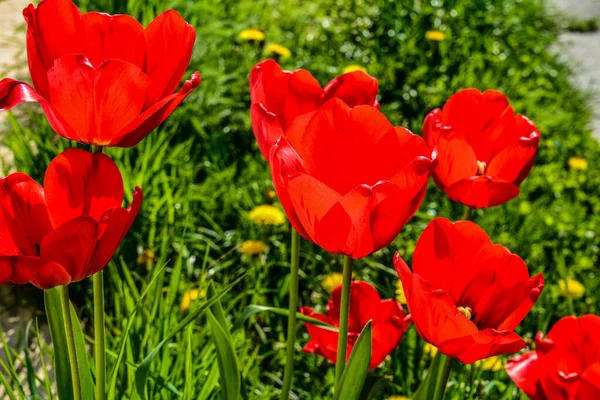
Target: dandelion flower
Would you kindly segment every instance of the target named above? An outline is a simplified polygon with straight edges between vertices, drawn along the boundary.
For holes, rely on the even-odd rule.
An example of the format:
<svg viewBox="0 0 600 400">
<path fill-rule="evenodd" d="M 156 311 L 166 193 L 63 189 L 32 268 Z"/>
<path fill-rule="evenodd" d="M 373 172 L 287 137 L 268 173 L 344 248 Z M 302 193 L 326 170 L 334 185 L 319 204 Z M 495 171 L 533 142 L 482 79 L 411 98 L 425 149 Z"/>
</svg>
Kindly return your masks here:
<svg viewBox="0 0 600 400">
<path fill-rule="evenodd" d="M 588 165 L 587 161 L 585 159 L 578 157 L 572 157 L 568 159 L 568 164 L 570 168 L 579 170 L 583 170 L 587 169 Z"/>
<path fill-rule="evenodd" d="M 137 259 L 137 264 L 142 264 L 147 266 L 151 264 L 154 261 L 155 257 L 154 253 L 150 250 L 149 249 L 145 249 L 141 251 L 138 250 L 139 252 Z"/>
<path fill-rule="evenodd" d="M 239 33 L 239 38 L 244 40 L 253 41 L 263 41 L 265 38 L 265 34 L 261 31 L 257 29 L 245 29 Z"/>
<path fill-rule="evenodd" d="M 437 30 L 428 30 L 430 31 L 426 31 L 425 36 L 426 39 L 437 42 L 445 40 L 447 36 L 445 33 Z"/>
<path fill-rule="evenodd" d="M 278 208 L 274 206 L 270 205 L 260 205 L 251 210 L 248 216 L 251 221 L 256 224 L 261 225 L 280 225 L 286 223 L 286 218 L 283 212 Z"/>
<path fill-rule="evenodd" d="M 267 246 L 264 242 L 252 240 L 248 240 L 243 242 L 240 246 L 239 250 L 242 254 L 249 255 L 257 255 L 262 253 L 266 251 Z"/>
<path fill-rule="evenodd" d="M 403 288 L 402 282 L 399 279 L 396 283 L 396 287 L 397 287 L 395 294 L 396 292 L 396 298 L 399 303 L 403 305 L 407 304 L 406 298 L 405 295 Z"/>
<path fill-rule="evenodd" d="M 404 396 L 394 395 L 389 397 L 385 400 L 409 400 L 408 398 Z"/>
<path fill-rule="evenodd" d="M 437 347 L 436 347 L 429 343 L 426 343 L 423 348 L 424 353 L 430 356 L 430 357 L 434 357 L 437 353 L 438 351 Z"/>
<path fill-rule="evenodd" d="M 361 71 L 367 73 L 366 67 L 365 69 L 364 67 L 357 65 L 349 65 L 343 69 L 343 74 L 349 73 L 357 71 Z"/>
<path fill-rule="evenodd" d="M 558 282 L 561 293 L 565 296 L 569 296 L 573 298 L 582 298 L 585 292 L 585 288 L 583 284 L 573 279 L 567 279 L 566 281 L 561 278 Z"/>
<path fill-rule="evenodd" d="M 338 272 L 334 272 L 329 274 L 325 276 L 321 282 L 321 287 L 322 285 L 323 289 L 329 293 L 333 292 L 334 289 L 338 286 L 342 284 L 343 275 L 342 274 Z"/>
<path fill-rule="evenodd" d="M 281 45 L 277 44 L 270 44 L 266 46 L 265 51 L 268 54 L 274 54 L 279 56 L 283 58 L 287 58 L 291 56 L 291 51 L 287 48 Z"/>
<path fill-rule="evenodd" d="M 190 309 L 191 303 L 199 298 L 203 298 L 207 295 L 206 294 L 205 290 L 192 289 L 184 294 L 182 299 L 181 306 L 181 311 L 186 311 Z"/>
<path fill-rule="evenodd" d="M 482 368 L 483 370 L 496 372 L 502 369 L 503 365 L 503 363 L 502 359 L 496 356 L 493 356 L 486 359 L 475 362 L 477 366 Z"/>
</svg>

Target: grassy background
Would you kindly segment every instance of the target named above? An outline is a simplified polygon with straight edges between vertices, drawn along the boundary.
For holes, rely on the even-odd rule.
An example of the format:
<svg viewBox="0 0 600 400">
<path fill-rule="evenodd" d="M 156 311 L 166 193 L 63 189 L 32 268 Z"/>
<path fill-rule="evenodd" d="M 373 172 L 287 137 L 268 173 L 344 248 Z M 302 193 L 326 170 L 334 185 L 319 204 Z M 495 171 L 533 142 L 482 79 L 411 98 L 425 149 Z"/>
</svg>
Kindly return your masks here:
<svg viewBox="0 0 600 400">
<path fill-rule="evenodd" d="M 271 186 L 268 168 L 256 146 L 249 122 L 248 72 L 255 63 L 267 57 L 261 45 L 242 41 L 236 35 L 246 27 L 265 30 L 267 43 L 279 43 L 291 49 L 292 57 L 281 61 L 285 69 L 307 68 L 324 84 L 350 64 L 360 64 L 379 80 L 381 109 L 392 122 L 420 133 L 424 114 L 443 103 L 455 91 L 464 87 L 493 88 L 507 93 L 515 109 L 531 118 L 543 133 L 536 165 L 523 186 L 520 197 L 503 206 L 476 212 L 475 219 L 494 240 L 524 258 L 532 274 L 544 272 L 547 284 L 541 298 L 517 331 L 528 338 L 569 314 L 597 313 L 600 212 L 598 161 L 600 148 L 586 127 L 589 116 L 584 96 L 570 85 L 568 68 L 555 56 L 557 25 L 547 16 L 543 0 L 380 0 L 376 2 L 353 0 L 294 1 L 290 0 L 196 1 L 91 0 L 78 2 L 83 9 L 132 14 L 146 24 L 165 9 L 174 8 L 197 28 L 197 39 L 190 70 L 201 70 L 202 84 L 160 129 L 131 150 L 106 149 L 121 167 L 129 194 L 136 184 L 145 190 L 143 209 L 123 246 L 107 269 L 107 307 L 111 352 L 125 342 L 125 361 L 115 378 L 118 399 L 132 396 L 135 367 L 186 314 L 179 306 L 183 293 L 194 287 L 204 290 L 212 279 L 220 289 L 246 273 L 244 279 L 226 294 L 226 306 L 243 372 L 248 399 L 276 397 L 283 369 L 286 318 L 262 313 L 233 326 L 249 303 L 287 307 L 288 231 L 285 226 L 265 230 L 252 224 L 246 216 L 255 205 L 275 202 L 267 194 Z M 152 365 L 147 394 L 149 398 L 219 399 L 218 372 L 210 330 L 203 318 L 167 344 Z M 452 203 L 432 184 L 420 211 L 392 245 L 357 263 L 355 277 L 372 282 L 386 299 L 394 296 L 396 277 L 390 262 L 395 250 L 409 262 L 417 239 L 427 222 L 436 215 L 459 219 L 463 209 Z M 49 161 L 71 142 L 56 138 L 36 106 L 24 120 L 11 118 L 4 142 L 14 153 L 16 168 L 40 179 Z M 429 360 L 412 326 L 393 355 L 370 375 L 387 383 L 373 398 L 413 393 Z M 453 372 L 448 398 L 520 398 L 504 371 L 495 372 L 460 366 Z M 307 242 L 301 244 L 300 304 L 324 309 L 328 295 L 321 286 L 323 275 L 341 270 L 340 258 L 326 254 Z M 321 358 L 299 352 L 308 339 L 304 327 L 299 327 L 294 388 L 300 399 L 331 398 L 333 367 Z M 71 288 L 83 320 L 91 315 L 91 283 L 85 281 Z M 556 281 L 569 276 L 585 284 L 586 295 L 578 300 L 562 297 Z M 246 239 L 267 240 L 269 252 L 257 257 L 242 256 L 236 248 Z M 151 280 L 156 279 L 133 319 L 131 330 L 126 334 L 127 319 Z M 425 30 L 443 30 L 448 38 L 440 43 L 425 40 Z M 588 170 L 570 169 L 567 160 L 574 156 L 587 159 Z M 109 367 L 114 366 L 114 357 L 109 353 Z"/>
</svg>

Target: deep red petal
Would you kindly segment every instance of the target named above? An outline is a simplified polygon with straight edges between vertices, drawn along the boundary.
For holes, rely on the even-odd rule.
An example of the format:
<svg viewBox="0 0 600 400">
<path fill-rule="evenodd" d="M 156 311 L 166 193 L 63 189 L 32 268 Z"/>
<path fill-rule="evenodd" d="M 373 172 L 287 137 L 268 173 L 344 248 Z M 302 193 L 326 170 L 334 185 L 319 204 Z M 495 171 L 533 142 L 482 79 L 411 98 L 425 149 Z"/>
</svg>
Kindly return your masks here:
<svg viewBox="0 0 600 400">
<path fill-rule="evenodd" d="M 338 98 L 345 102 L 348 106 L 353 107 L 360 105 L 376 106 L 377 102 L 376 98 L 378 90 L 378 83 L 377 79 L 361 71 L 355 71 L 338 76 L 328 83 L 324 88 L 320 101 L 324 103 L 332 98 Z"/>
<path fill-rule="evenodd" d="M 391 319 L 383 322 L 373 323 L 372 330 L 372 353 L 370 365 L 370 369 L 373 369 L 383 362 L 385 358 L 397 348 L 408 325 L 408 324 L 397 318 L 395 319 Z"/>
<path fill-rule="evenodd" d="M 520 192 L 519 188 L 512 183 L 504 181 L 498 178 L 489 176 L 473 176 L 473 177 L 461 180 L 444 189 L 445 193 L 453 200 L 474 208 L 483 208 L 497 206 L 509 201 L 518 196 Z"/>
<path fill-rule="evenodd" d="M 499 331 L 492 329 L 486 329 L 466 336 L 446 340 L 440 343 L 438 347 L 439 351 L 445 354 L 458 359 L 465 364 L 470 364 L 489 357 L 517 352 L 525 347 L 525 342 L 520 336 L 513 332 L 509 331 Z"/>
<path fill-rule="evenodd" d="M 267 111 L 264 107 L 262 103 L 256 103 L 251 105 L 251 118 L 253 129 L 257 143 L 261 152 L 268 162 L 271 148 L 277 139 L 283 135 L 283 131 L 277 117 L 272 113 Z"/>
<path fill-rule="evenodd" d="M 86 55 L 92 64 L 97 67 L 104 61 L 110 59 L 117 59 L 129 62 L 142 70 L 144 66 L 146 46 L 143 26 L 136 20 L 132 17 L 127 15 L 109 15 L 104 13 L 94 12 L 89 12 L 83 15 L 83 22 L 85 26 L 88 50 Z"/>
<path fill-rule="evenodd" d="M 540 390 L 540 367 L 536 351 L 530 351 L 512 358 L 507 361 L 505 368 L 507 373 L 518 387 L 530 398 L 535 398 Z"/>
<path fill-rule="evenodd" d="M 23 285 L 31 282 L 44 265 L 44 262 L 39 257 L 21 256 L 0 256 L 0 285 L 9 282 L 20 285 Z"/>
<path fill-rule="evenodd" d="M 441 137 L 438 142 L 436 147 L 438 163 L 434 171 L 436 182 L 442 190 L 460 181 L 474 176 L 477 172 L 477 159 L 474 151 L 465 139 L 455 136 L 449 137 Z"/>
<path fill-rule="evenodd" d="M 174 10 L 167 10 L 150 23 L 144 32 L 146 40 L 146 52 L 147 56 L 145 73 L 151 78 L 147 99 L 146 108 L 151 106 L 166 96 L 171 95 L 177 87 L 184 75 L 190 61 L 196 34 L 195 29 L 190 25 Z"/>
<path fill-rule="evenodd" d="M 50 164 L 45 175 L 44 184 L 48 208 L 55 226 L 57 227 L 79 216 L 88 216 L 98 222 L 108 209 L 122 206 L 123 198 L 123 181 L 119 170 L 115 163 L 107 156 L 101 153 L 92 153 L 79 149 L 69 149 L 57 156 Z"/>
<path fill-rule="evenodd" d="M 524 301 L 500 324 L 499 329 L 513 330 L 525 317 L 537 300 L 544 286 L 543 274 L 540 274 L 533 277 L 528 284 L 529 292 Z M 505 296 L 511 296 L 511 294 L 505 293 Z"/>
<path fill-rule="evenodd" d="M 72 282 L 72 278 L 61 264 L 54 262 L 45 263 L 31 283 L 43 290 L 47 290 L 59 286 L 66 286 Z"/>
<path fill-rule="evenodd" d="M 581 376 L 581 382 L 574 400 L 581 400 L 596 399 L 600 398 L 600 361 L 587 368 Z"/>
<path fill-rule="evenodd" d="M 375 287 L 364 281 L 354 281 L 351 283 L 349 313 L 349 332 L 359 334 L 368 321 L 377 319 L 379 315 L 381 303 L 381 298 Z M 337 326 L 339 325 L 342 288 L 339 286 L 332 291 L 327 308 L 328 315 L 333 323 Z"/>
<path fill-rule="evenodd" d="M 288 84 L 292 72 L 282 70 L 278 63 L 271 59 L 268 59 L 257 64 L 252 68 L 249 79 L 250 91 L 250 95 L 252 104 L 262 104 L 267 111 L 273 114 L 278 118 L 283 116 L 283 108 L 289 85 Z"/>
<path fill-rule="evenodd" d="M 306 352 L 314 353 L 324 357 L 334 364 L 336 364 L 338 339 L 339 335 L 338 332 L 326 329 L 305 322 L 305 326 L 311 338 L 304 350 Z M 300 312 L 305 315 L 309 316 L 328 323 L 331 323 L 330 318 L 328 316 L 314 312 L 313 310 L 307 307 L 301 307 Z"/>
<path fill-rule="evenodd" d="M 322 92 L 320 85 L 312 75 L 307 70 L 297 70 L 292 73 L 289 78 L 287 90 L 285 94 L 283 107 L 277 116 L 284 130 L 288 128 L 293 123 L 295 119 L 304 114 L 314 111 L 317 106 L 318 99 Z"/>
</svg>

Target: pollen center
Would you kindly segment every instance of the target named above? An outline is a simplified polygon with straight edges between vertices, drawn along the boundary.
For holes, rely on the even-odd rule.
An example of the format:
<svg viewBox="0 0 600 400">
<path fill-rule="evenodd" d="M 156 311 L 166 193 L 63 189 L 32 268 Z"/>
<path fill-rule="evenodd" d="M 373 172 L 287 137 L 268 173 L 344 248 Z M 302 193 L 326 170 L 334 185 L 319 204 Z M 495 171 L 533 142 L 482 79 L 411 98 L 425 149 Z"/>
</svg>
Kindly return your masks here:
<svg viewBox="0 0 600 400">
<path fill-rule="evenodd" d="M 484 175 L 486 170 L 487 165 L 486 162 L 480 161 L 476 161 L 478 169 L 477 174 L 480 175 Z"/>
<path fill-rule="evenodd" d="M 462 314 L 469 320 L 471 319 L 472 315 L 472 310 L 471 308 L 467 306 L 468 307 L 457 307 L 458 311 Z"/>
</svg>

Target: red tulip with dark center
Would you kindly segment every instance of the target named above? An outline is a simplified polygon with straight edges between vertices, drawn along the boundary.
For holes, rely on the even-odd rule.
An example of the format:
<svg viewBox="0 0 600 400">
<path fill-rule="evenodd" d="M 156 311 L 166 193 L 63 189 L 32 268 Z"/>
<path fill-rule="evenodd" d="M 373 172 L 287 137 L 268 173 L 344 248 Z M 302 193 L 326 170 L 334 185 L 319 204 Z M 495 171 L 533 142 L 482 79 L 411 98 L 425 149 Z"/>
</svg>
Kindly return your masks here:
<svg viewBox="0 0 600 400">
<path fill-rule="evenodd" d="M 405 315 L 401 306 L 395 299 L 381 300 L 377 290 L 367 282 L 359 281 L 353 281 L 351 287 L 351 300 L 349 310 L 349 327 L 347 356 L 348 358 L 360 333 L 369 320 L 372 320 L 372 351 L 370 369 L 377 367 L 398 345 L 405 331 L 410 323 L 410 316 Z M 305 352 L 319 354 L 335 364 L 336 362 L 339 333 L 313 324 L 304 323 L 311 337 L 304 349 Z M 309 307 L 302 307 L 301 312 L 335 327 L 339 327 L 340 311 L 340 301 L 342 287 L 338 286 L 331 294 L 327 308 L 327 315 L 317 313 Z"/>
<path fill-rule="evenodd" d="M 270 148 L 278 138 L 285 134 L 296 118 L 304 114 L 314 111 L 330 99 L 339 98 L 349 106 L 365 105 L 378 106 L 376 98 L 378 90 L 378 83 L 376 79 L 361 71 L 356 71 L 344 74 L 335 78 L 323 88 L 315 78 L 307 70 L 285 71 L 273 60 L 269 59 L 258 64 L 252 69 L 249 80 L 251 96 L 251 117 L 253 129 L 260 149 L 265 159 L 269 160 Z"/>
<path fill-rule="evenodd" d="M 436 109 L 430 112 L 424 121 L 423 136 L 431 148 L 435 148 L 439 162 L 432 176 L 437 185 L 453 200 L 474 208 L 481 208 L 499 205 L 511 200 L 520 193 L 519 186 L 533 167 L 540 137 L 540 133 L 532 122 L 522 115 L 515 115 L 506 97 L 500 92 L 489 90 L 482 93 L 475 89 L 465 89 L 456 93 L 447 101 L 442 110 Z"/>
<path fill-rule="evenodd" d="M 431 152 L 423 140 L 402 127 L 394 127 L 377 108 L 370 106 L 358 106 L 351 108 L 340 99 L 335 98 L 330 100 L 317 110 L 297 118 L 272 148 L 270 165 L 275 189 L 291 223 L 302 236 L 316 243 L 330 253 L 342 254 L 357 258 L 363 257 L 390 244 L 419 207 L 425 194 L 430 171 L 435 164 L 431 157 Z"/>
<path fill-rule="evenodd" d="M 48 289 L 84 279 L 103 269 L 113 255 L 132 224 L 140 208 L 142 200 L 142 191 L 138 188 L 134 191 L 132 204 L 126 209 L 121 207 L 124 193 L 122 177 L 117 167 L 109 157 L 100 153 L 91 153 L 78 149 L 70 149 L 57 156 L 50 164 L 46 172 L 43 187 L 24 173 L 13 173 L 0 181 L 0 283 L 12 282 L 18 284 L 31 283 L 42 289 Z"/>
<path fill-rule="evenodd" d="M 0 111 L 9 109 L 23 102 L 39 102 L 54 130 L 63 137 L 83 143 L 101 146 L 129 147 L 135 145 L 165 120 L 183 100 L 200 82 L 199 72 L 195 72 L 179 91 L 174 93 L 184 74 L 190 60 L 196 33 L 194 28 L 185 22 L 177 12 L 171 10 L 159 15 L 146 29 L 131 16 L 89 12 L 82 15 L 76 6 L 69 0 L 43 0 L 36 9 L 32 4 L 24 10 L 27 27 L 27 52 L 30 73 L 35 89 L 25 83 L 8 78 L 0 80 Z"/>
<path fill-rule="evenodd" d="M 509 360 L 506 365 L 506 371 L 519 388 L 531 399 L 540 400 L 585 400 L 600 399 L 600 317 L 591 314 L 578 318 L 569 316 L 562 319 L 555 324 L 544 340 L 542 331 L 536 337 L 536 349 L 525 353 Z"/>
<path fill-rule="evenodd" d="M 543 288 L 543 278 L 541 274 L 530 278 L 527 268 L 522 259 L 502 246 L 491 242 L 485 231 L 472 222 L 464 221 L 453 223 L 443 218 L 436 218 L 430 222 L 418 240 L 413 257 L 412 272 L 396 252 L 394 265 L 402 283 L 408 307 L 418 332 L 423 339 L 437 347 L 442 353 L 468 364 L 496 355 L 517 352 L 525 346 L 525 341 L 513 331 L 536 302 Z"/>
</svg>

